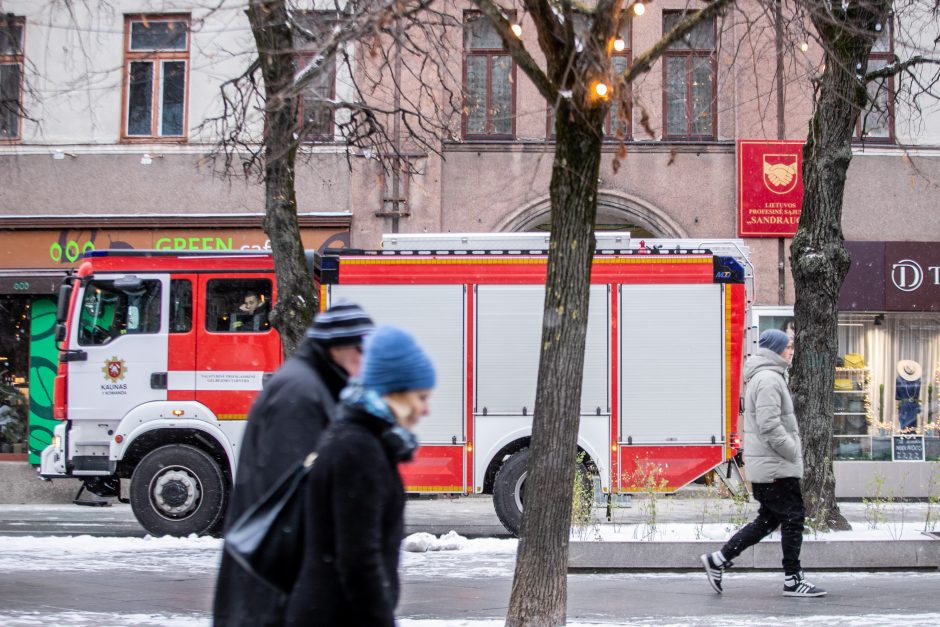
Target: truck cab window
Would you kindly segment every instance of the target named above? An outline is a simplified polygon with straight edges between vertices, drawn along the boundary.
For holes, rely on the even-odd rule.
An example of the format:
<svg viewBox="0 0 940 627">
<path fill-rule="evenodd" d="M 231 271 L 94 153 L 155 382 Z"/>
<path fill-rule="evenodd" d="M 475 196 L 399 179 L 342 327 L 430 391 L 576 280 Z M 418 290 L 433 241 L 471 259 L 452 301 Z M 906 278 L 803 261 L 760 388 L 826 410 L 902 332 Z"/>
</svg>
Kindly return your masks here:
<svg viewBox="0 0 940 627">
<path fill-rule="evenodd" d="M 170 285 L 170 333 L 186 333 L 190 331 L 192 327 L 192 286 L 191 281 L 184 279 L 172 279 Z"/>
<path fill-rule="evenodd" d="M 78 345 L 103 345 L 122 335 L 129 334 L 151 334 L 160 332 L 160 313 L 161 283 L 155 280 L 141 281 L 140 286 L 130 290 L 116 288 L 112 280 L 91 281 L 86 287 L 82 301 L 78 330 Z"/>
<path fill-rule="evenodd" d="M 215 279 L 208 281 L 206 293 L 206 327 L 208 331 L 250 333 L 265 332 L 270 329 L 269 313 L 272 294 L 271 280 L 261 279 Z"/>
</svg>

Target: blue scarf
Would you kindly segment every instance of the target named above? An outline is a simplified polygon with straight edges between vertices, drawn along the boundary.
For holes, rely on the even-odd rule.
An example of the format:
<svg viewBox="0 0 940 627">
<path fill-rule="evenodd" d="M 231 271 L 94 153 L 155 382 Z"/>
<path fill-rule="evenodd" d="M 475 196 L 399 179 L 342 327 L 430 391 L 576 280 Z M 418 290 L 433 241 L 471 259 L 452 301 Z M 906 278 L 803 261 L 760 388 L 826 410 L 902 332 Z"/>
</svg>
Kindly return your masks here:
<svg viewBox="0 0 940 627">
<path fill-rule="evenodd" d="M 410 460 L 419 446 L 419 440 L 415 434 L 398 424 L 396 417 L 387 403 L 374 389 L 364 387 L 359 381 L 353 381 L 340 393 L 340 400 L 348 407 L 360 410 L 388 424 L 390 428 L 382 435 L 382 441 L 400 461 Z M 342 413 L 340 419 L 344 418 Z"/>
</svg>

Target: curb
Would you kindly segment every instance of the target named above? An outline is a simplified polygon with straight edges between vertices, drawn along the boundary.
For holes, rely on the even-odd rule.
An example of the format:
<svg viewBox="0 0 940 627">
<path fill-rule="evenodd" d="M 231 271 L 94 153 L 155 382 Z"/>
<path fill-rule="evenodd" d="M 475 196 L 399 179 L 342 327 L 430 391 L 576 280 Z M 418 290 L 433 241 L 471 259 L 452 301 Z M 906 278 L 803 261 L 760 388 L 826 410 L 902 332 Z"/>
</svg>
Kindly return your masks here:
<svg viewBox="0 0 940 627">
<path fill-rule="evenodd" d="M 48 481 L 40 481 L 34 467 L 23 461 L 0 461 L 0 485 L 4 486 L 0 493 L 0 504 L 71 504 L 82 482 L 73 478 Z"/>
<path fill-rule="evenodd" d="M 801 561 L 804 568 L 815 570 L 835 570 L 940 569 L 940 542 L 935 540 L 859 541 L 824 541 L 806 539 L 803 544 Z M 699 556 L 703 553 L 720 548 L 718 543 L 698 541 L 694 542 L 570 542 L 568 571 L 618 571 L 639 570 L 648 571 L 693 570 L 702 568 Z M 734 560 L 734 570 L 781 570 L 782 551 L 778 540 L 762 542 L 748 549 Z"/>
</svg>

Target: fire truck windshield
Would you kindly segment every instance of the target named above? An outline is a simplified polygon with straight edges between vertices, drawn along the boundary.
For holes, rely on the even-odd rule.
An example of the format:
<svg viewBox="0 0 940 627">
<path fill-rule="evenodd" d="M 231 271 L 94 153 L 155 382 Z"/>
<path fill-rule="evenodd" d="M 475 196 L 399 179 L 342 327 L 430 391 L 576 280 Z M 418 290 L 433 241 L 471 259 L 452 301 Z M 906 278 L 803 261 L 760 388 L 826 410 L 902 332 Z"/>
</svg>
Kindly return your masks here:
<svg viewBox="0 0 940 627">
<path fill-rule="evenodd" d="M 79 331 L 78 340 L 79 345 L 104 345 L 123 334 L 156 333 L 160 328 L 160 303 L 161 285 L 159 281 L 147 280 L 141 282 L 140 286 L 132 290 L 123 290 L 115 288 L 114 281 L 92 281 L 85 288 L 78 327 Z"/>
</svg>

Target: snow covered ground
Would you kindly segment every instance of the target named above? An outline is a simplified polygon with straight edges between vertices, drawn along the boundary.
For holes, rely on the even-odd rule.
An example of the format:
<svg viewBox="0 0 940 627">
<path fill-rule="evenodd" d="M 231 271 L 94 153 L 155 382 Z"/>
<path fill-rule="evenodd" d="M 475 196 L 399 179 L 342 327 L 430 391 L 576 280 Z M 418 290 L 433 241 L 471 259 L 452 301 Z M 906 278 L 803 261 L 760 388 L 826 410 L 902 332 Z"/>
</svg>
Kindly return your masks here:
<svg viewBox="0 0 940 627">
<path fill-rule="evenodd" d="M 0 536 L 0 572 L 10 574 L 21 573 L 122 571 L 199 574 L 210 580 L 217 568 L 222 548 L 221 540 L 210 538 L 136 538 L 77 536 L 56 537 Z M 403 544 L 401 568 L 403 581 L 427 580 L 511 580 L 518 541 L 511 539 L 468 539 L 454 533 L 438 537 L 427 534 L 413 534 Z M 0 625 L 12 627 L 53 626 L 82 627 L 155 626 L 208 627 L 212 619 L 206 613 L 148 613 L 80 612 L 54 607 L 42 612 L 11 611 L 0 606 Z M 606 524 L 589 526 L 573 531 L 574 540 L 631 541 L 700 541 L 704 544 L 723 541 L 735 530 L 730 523 Z M 624 625 L 725 625 L 729 627 L 777 625 L 792 621 L 794 616 L 750 616 L 711 614 L 676 617 L 632 616 L 628 622 L 571 622 L 571 627 Z M 912 517 L 908 520 L 894 518 L 875 527 L 856 522 L 853 531 L 806 536 L 806 541 L 889 540 L 924 539 L 924 519 Z M 940 613 L 918 614 L 853 614 L 848 606 L 845 615 L 800 616 L 799 622 L 810 627 L 849 624 L 862 627 L 897 625 L 915 627 L 940 625 Z M 449 620 L 402 617 L 400 627 L 497 627 L 502 620 Z M 642 573 L 630 575 L 630 582 L 685 581 L 697 590 L 702 584 L 700 573 Z M 933 589 L 940 589 L 940 573 L 893 573 L 892 577 L 917 577 L 919 581 L 929 580 Z M 878 586 L 877 576 L 870 573 L 851 573 L 839 575 L 869 585 Z M 776 585 L 779 573 L 749 573 L 746 580 L 766 581 L 767 586 Z M 626 580 L 622 574 L 579 575 L 600 581 Z M 779 541 L 775 535 L 765 541 Z"/>
<path fill-rule="evenodd" d="M 212 623 L 207 617 L 181 614 L 121 614 L 64 612 L 51 614 L 19 615 L 4 614 L 0 609 L 0 620 L 6 627 L 128 627 L 209 627 Z M 569 622 L 567 627 L 622 627 L 626 625 L 641 627 L 649 626 L 664 627 L 712 627 L 716 625 L 727 627 L 777 627 L 795 621 L 792 616 L 786 615 L 758 618 L 735 615 L 710 615 L 701 617 L 691 616 L 665 620 L 661 617 L 629 617 L 629 623 L 601 623 Z M 940 614 L 911 616 L 903 614 L 889 615 L 835 615 L 799 617 L 799 625 L 811 627 L 831 627 L 841 625 L 851 625 L 855 627 L 936 627 L 940 622 Z M 504 620 L 427 620 L 399 619 L 399 627 L 503 627 Z"/>
<path fill-rule="evenodd" d="M 126 538 L 80 536 L 48 537 L 9 536 L 0 538 L 0 571 L 104 571 L 125 568 L 130 564 L 138 571 L 164 572 L 169 568 L 198 573 L 215 572 L 223 545 L 220 539 L 194 536 L 186 538 L 160 537 Z M 427 533 L 410 535 L 403 544 L 402 564 L 403 574 L 420 573 L 424 575 L 460 578 L 487 576 L 511 576 L 518 540 L 485 538 L 467 539 L 452 532 L 438 538 Z M 616 525 L 603 524 L 572 531 L 572 540 L 629 541 L 684 541 L 721 542 L 732 534 L 735 527 L 726 523 L 663 523 L 653 526 L 645 523 Z M 899 540 L 925 540 L 923 520 L 881 522 L 876 529 L 856 523 L 852 531 L 807 534 L 804 541 Z M 773 533 L 764 542 L 779 542 L 779 534 Z M 462 568 L 453 568 L 457 562 Z"/>
</svg>

